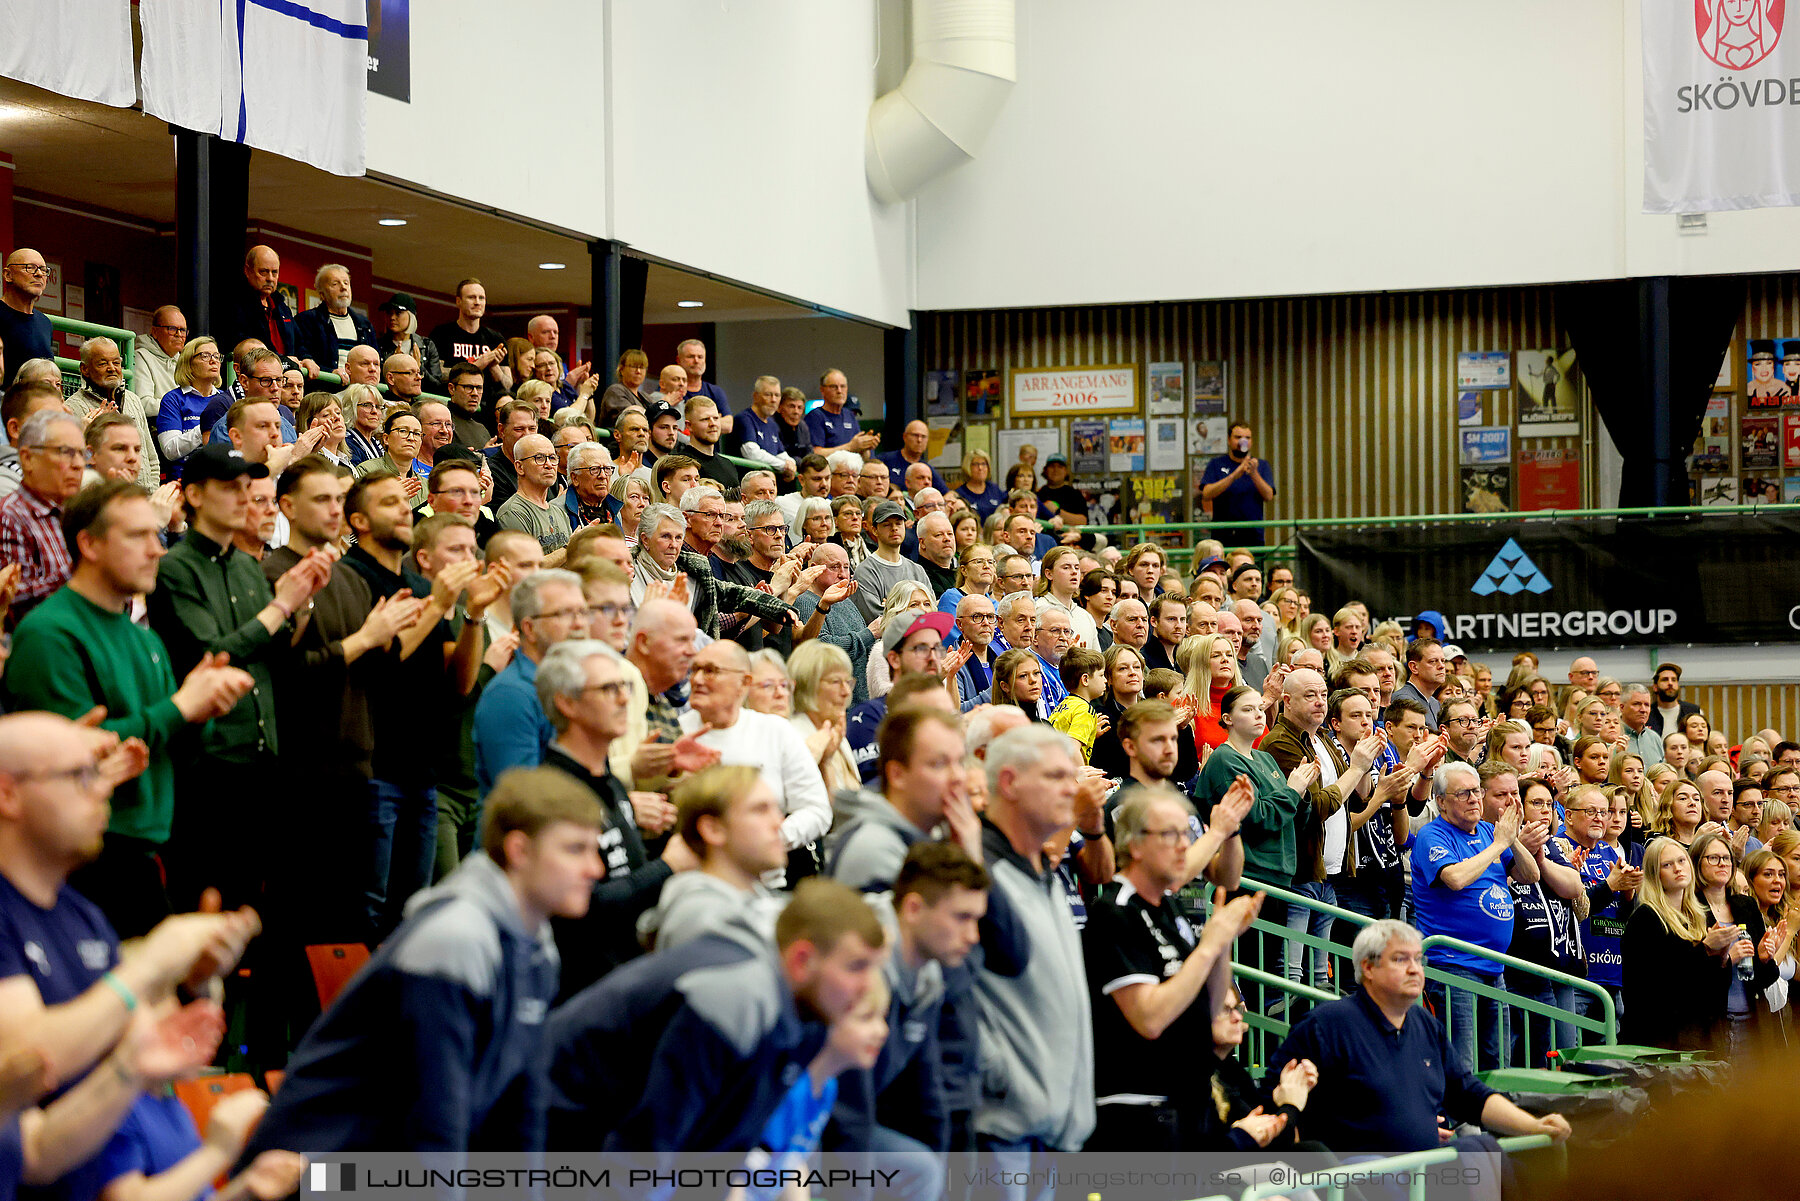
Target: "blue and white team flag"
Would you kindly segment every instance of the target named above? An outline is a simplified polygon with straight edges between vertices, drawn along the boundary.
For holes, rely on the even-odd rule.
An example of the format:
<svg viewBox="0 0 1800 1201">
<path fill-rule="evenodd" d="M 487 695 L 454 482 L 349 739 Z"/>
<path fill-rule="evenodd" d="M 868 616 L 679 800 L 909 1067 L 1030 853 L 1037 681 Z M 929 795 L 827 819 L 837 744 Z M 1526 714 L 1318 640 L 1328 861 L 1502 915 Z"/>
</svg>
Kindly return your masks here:
<svg viewBox="0 0 1800 1201">
<path fill-rule="evenodd" d="M 131 107 L 136 101 L 130 0 L 0 0 L 0 76 L 31 84 L 61 95 L 118 107 Z"/>
<path fill-rule="evenodd" d="M 171 123 L 305 162 L 338 175 L 355 176 L 364 173 L 366 128 L 367 0 L 139 0 L 143 34 L 142 75 L 144 111 Z"/>
</svg>

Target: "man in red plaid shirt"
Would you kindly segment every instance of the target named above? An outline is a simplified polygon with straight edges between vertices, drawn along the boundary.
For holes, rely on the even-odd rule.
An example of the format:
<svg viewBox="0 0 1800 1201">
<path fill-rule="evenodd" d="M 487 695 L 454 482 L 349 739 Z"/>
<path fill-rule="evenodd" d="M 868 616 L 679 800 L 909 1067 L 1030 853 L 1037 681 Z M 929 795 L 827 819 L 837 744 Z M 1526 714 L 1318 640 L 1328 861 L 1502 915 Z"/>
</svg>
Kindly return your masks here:
<svg viewBox="0 0 1800 1201">
<path fill-rule="evenodd" d="M 8 619 L 9 627 L 68 580 L 74 568 L 61 526 L 62 504 L 79 490 L 86 461 L 84 433 L 81 421 L 61 409 L 45 409 L 33 414 L 21 427 L 18 445 L 22 475 L 21 489 L 0 500 L 0 563 L 18 564 L 22 572 Z"/>
</svg>

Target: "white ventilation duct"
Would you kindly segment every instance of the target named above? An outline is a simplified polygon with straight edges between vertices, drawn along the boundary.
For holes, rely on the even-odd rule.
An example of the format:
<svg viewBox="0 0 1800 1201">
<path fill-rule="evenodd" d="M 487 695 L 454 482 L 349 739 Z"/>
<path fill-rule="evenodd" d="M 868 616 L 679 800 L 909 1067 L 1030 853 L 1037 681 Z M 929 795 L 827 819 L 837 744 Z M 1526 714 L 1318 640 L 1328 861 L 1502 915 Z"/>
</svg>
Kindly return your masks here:
<svg viewBox="0 0 1800 1201">
<path fill-rule="evenodd" d="M 865 168 L 873 193 L 890 204 L 910 198 L 932 179 L 973 158 L 1017 78 L 1015 0 L 912 0 L 912 61 L 898 88 L 880 97 L 870 107 Z"/>
</svg>

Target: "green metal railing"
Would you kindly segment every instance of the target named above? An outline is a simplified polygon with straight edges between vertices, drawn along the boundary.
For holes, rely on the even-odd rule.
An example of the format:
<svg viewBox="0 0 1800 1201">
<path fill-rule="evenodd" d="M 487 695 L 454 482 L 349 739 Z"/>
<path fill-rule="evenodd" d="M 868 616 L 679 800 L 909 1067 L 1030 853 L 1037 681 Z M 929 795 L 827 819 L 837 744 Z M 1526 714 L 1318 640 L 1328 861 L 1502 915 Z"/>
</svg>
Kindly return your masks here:
<svg viewBox="0 0 1800 1201">
<path fill-rule="evenodd" d="M 1751 504 L 1747 505 L 1648 507 L 1399 515 L 1356 517 L 1300 518 L 1257 521 L 1108 524 L 1089 524 L 1081 527 L 1084 531 L 1124 536 L 1117 543 L 1123 547 L 1159 534 L 1200 535 L 1217 538 L 1229 547 L 1278 558 L 1294 552 L 1290 542 L 1273 542 L 1258 546 L 1233 547 L 1225 534 L 1246 529 L 1285 529 L 1291 532 L 1321 528 L 1368 528 L 1425 525 L 1530 521 L 1569 521 L 1647 517 L 1683 517 L 1759 516 L 1773 513 L 1800 515 L 1800 503 Z M 1166 547 L 1169 558 L 1188 558 L 1194 554 L 1192 546 Z"/>
<path fill-rule="evenodd" d="M 127 387 L 135 392 L 135 346 L 137 335 L 131 331 L 70 319 L 55 315 L 47 315 L 53 330 L 86 338 L 104 337 L 112 340 L 119 345 Z M 81 388 L 79 361 L 58 355 L 53 358 L 63 375 L 63 384 L 65 396 Z"/>
<path fill-rule="evenodd" d="M 1616 1006 L 1605 988 L 1584 979 L 1439 934 L 1423 938 L 1423 950 L 1453 949 L 1494 962 L 1496 972 L 1505 969 L 1594 997 L 1601 1015 L 1593 1016 L 1535 1000 L 1428 966 L 1426 980 L 1443 985 L 1448 993 L 1466 993 L 1476 998 L 1495 1002 L 1499 1006 L 1501 1063 L 1509 1062 L 1515 1020 L 1529 1049 L 1534 1023 L 1541 1023 L 1542 1045 L 1549 1051 L 1564 1051 L 1558 1024 L 1576 1029 L 1576 1040 L 1611 1044 L 1617 1042 Z M 1295 947 L 1304 948 L 1309 957 L 1326 955 L 1333 986 L 1327 991 L 1271 971 L 1269 964 L 1234 963 L 1242 994 L 1247 986 L 1260 990 L 1259 996 L 1274 990 L 1288 998 L 1280 1016 L 1269 1014 L 1267 1004 L 1247 1008 L 1249 1054 L 1252 1064 L 1269 1064 L 1269 1055 L 1291 1028 L 1290 1016 L 1296 997 L 1316 1003 L 1336 999 L 1356 977 L 1351 946 L 1327 935 L 1317 936 L 1260 918 L 1251 927 L 1269 941 L 1284 940 L 1283 970 Z M 1334 932 L 1341 923 L 1361 929 L 1374 919 L 1245 877 L 1243 886 L 1311 913 L 1330 917 Z M 1451 1013 L 1440 1015 L 1447 1032 L 1453 1034 Z M 1477 1006 L 1475 1037 L 1478 1046 L 1481 1031 Z"/>
<path fill-rule="evenodd" d="M 1251 1187 L 1242 1194 L 1239 1201 L 1264 1201 L 1268 1198 L 1291 1195 L 1309 1189 L 1333 1201 L 1343 1201 L 1348 1185 L 1385 1176 L 1404 1176 L 1410 1201 L 1423 1201 L 1430 1174 L 1421 1170 L 1455 1162 L 1463 1152 L 1448 1146 L 1309 1172 L 1298 1172 Z M 1546 1134 L 1502 1138 L 1498 1140 L 1501 1151 L 1508 1153 L 1526 1152 L 1552 1147 L 1554 1141 Z"/>
</svg>

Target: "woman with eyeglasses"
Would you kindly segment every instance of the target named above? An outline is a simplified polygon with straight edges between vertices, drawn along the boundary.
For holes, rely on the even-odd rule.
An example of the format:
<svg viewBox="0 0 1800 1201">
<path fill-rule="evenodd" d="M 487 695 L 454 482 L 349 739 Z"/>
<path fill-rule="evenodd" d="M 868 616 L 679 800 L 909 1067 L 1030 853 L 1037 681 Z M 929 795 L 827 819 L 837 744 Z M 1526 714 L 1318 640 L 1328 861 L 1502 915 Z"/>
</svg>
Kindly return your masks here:
<svg viewBox="0 0 1800 1201">
<path fill-rule="evenodd" d="M 1693 862 L 1684 848 L 1672 839 L 1664 838 L 1652 842 L 1646 851 L 1638 906 L 1628 919 L 1621 943 L 1623 1009 L 1620 1018 L 1620 1041 L 1683 1050 L 1706 1049 L 1715 1025 L 1723 1016 L 1728 976 L 1735 961 L 1753 953 L 1753 945 L 1741 939 L 1732 926 L 1712 926 L 1709 913 L 1698 899 Z"/>
<path fill-rule="evenodd" d="M 612 489 L 614 496 L 620 500 L 621 506 L 617 520 L 624 534 L 627 547 L 635 552 L 638 542 L 640 520 L 645 510 L 652 503 L 651 482 L 639 473 L 621 473 L 616 474 Z"/>
<path fill-rule="evenodd" d="M 360 463 L 353 468 L 358 478 L 381 473 L 394 475 L 404 480 L 410 506 L 416 512 L 427 504 L 425 479 L 430 473 L 415 457 L 422 437 L 423 427 L 418 417 L 405 407 L 397 407 L 388 414 L 383 424 L 384 454 Z"/>
<path fill-rule="evenodd" d="M 1540 879 L 1527 883 L 1508 879 L 1514 910 L 1513 934 L 1507 954 L 1526 962 L 1575 977 L 1586 977 L 1588 969 L 1579 914 L 1589 910 L 1585 895 L 1571 904 Z M 1533 1068 L 1551 1067 L 1546 1054 L 1552 1049 L 1566 1049 L 1577 1045 L 1576 1028 L 1569 1022 L 1521 1013 L 1511 1028 L 1511 1055 L 1513 1064 Z M 1523 998 L 1573 1012 L 1576 1004 L 1574 986 L 1508 967 L 1505 972 L 1507 990 Z M 1543 822 L 1554 832 L 1557 822 L 1552 790 L 1542 780 L 1520 780 L 1520 799 L 1524 823 Z M 1578 821 L 1585 824 L 1584 834 L 1604 829 L 1606 800 L 1596 787 L 1570 808 L 1570 830 Z M 1569 861 L 1574 844 L 1565 838 L 1553 837 L 1545 861 L 1559 871 L 1571 870 L 1582 876 L 1584 889 L 1591 887 L 1586 872 Z M 1576 853 L 1575 859 L 1593 858 Z"/>
<path fill-rule="evenodd" d="M 866 526 L 863 502 L 854 496 L 841 496 L 828 502 L 827 506 L 831 527 L 822 540 L 834 542 L 845 550 L 852 572 L 872 552 L 864 533 Z M 808 541 L 813 540 L 816 529 L 810 531 L 802 529 Z M 801 502 L 804 510 L 809 502 Z M 808 512 L 817 513 L 816 506 Z"/>
<path fill-rule="evenodd" d="M 962 599 L 970 595 L 993 597 L 996 569 L 995 548 L 982 544 L 976 544 L 958 552 L 956 585 L 943 593 L 936 607 L 941 611 L 955 615 Z"/>
<path fill-rule="evenodd" d="M 1324 1148 L 1296 1138 L 1310 1091 L 1318 1082 L 1318 1069 L 1311 1064 L 1288 1063 L 1280 1072 L 1272 1096 L 1274 1111 L 1260 1113 L 1262 1086 L 1256 1083 L 1237 1055 L 1249 1028 L 1245 1015 L 1245 1004 L 1235 985 L 1229 985 L 1212 1019 L 1211 1105 L 1203 1107 L 1201 1128 L 1184 1150 L 1252 1152 L 1270 1147 L 1307 1150 Z"/>
<path fill-rule="evenodd" d="M 209 432 L 201 426 L 202 414 L 220 390 L 224 360 L 214 339 L 202 336 L 188 340 L 177 357 L 174 374 L 176 387 L 163 395 L 155 422 L 157 446 L 166 464 L 177 464 L 204 442 Z"/>
<path fill-rule="evenodd" d="M 346 423 L 345 446 L 351 458 L 352 466 L 380 457 L 385 451 L 382 433 L 387 406 L 379 391 L 371 384 L 351 384 L 340 394 L 342 411 Z"/>
<path fill-rule="evenodd" d="M 828 794 L 835 796 L 840 789 L 860 787 L 860 777 L 846 740 L 847 713 L 855 694 L 851 659 L 843 649 L 820 638 L 800 644 L 787 664 L 792 682 L 792 725 L 805 741 L 821 771 Z"/>
<path fill-rule="evenodd" d="M 1763 992 L 1780 977 L 1773 956 L 1756 953 L 1768 932 L 1762 909 L 1752 897 L 1737 889 L 1737 858 L 1727 837 L 1709 833 L 1698 838 L 1689 851 L 1697 870 L 1697 894 L 1709 920 L 1709 931 L 1727 927 L 1737 933 L 1726 955 L 1733 965 L 1748 957 L 1755 964 L 1750 980 L 1745 980 L 1736 969 L 1726 974 L 1723 1009 L 1724 1024 L 1718 1032 L 1720 1048 L 1735 1056 L 1751 1048 L 1755 1033 L 1754 1024 L 1770 1016 Z"/>
</svg>

